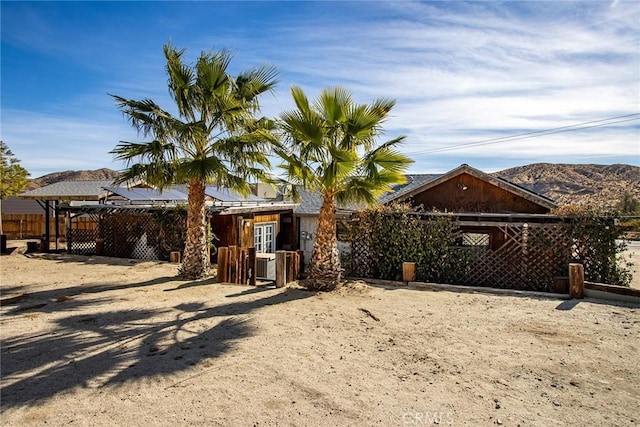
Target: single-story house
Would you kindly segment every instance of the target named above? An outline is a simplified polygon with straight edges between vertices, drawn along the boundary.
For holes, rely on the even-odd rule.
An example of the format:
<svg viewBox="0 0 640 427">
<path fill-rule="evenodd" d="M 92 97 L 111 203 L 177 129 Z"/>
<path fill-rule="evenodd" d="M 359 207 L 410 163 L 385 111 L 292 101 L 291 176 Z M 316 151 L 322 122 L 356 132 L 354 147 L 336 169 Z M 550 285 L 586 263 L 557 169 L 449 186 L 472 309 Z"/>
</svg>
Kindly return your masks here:
<svg viewBox="0 0 640 427">
<path fill-rule="evenodd" d="M 68 251 L 80 253 L 91 253 L 99 251 L 106 255 L 125 257 L 148 258 L 166 258 L 168 247 L 177 248 L 175 242 L 185 238 L 173 235 L 170 239 L 167 227 L 158 229 L 157 225 L 179 211 L 186 209 L 187 197 L 186 186 L 173 186 L 161 192 L 143 184 L 127 187 L 115 186 L 109 181 L 68 181 L 57 183 L 24 193 L 19 198 L 37 200 L 42 203 L 48 216 L 58 217 L 64 215 L 65 219 L 64 225 Z M 218 246 L 255 246 L 260 253 L 273 253 L 278 247 L 278 240 L 291 241 L 295 239 L 291 225 L 294 204 L 286 201 L 268 200 L 252 195 L 245 197 L 228 189 L 208 186 L 205 193 L 213 245 Z M 93 226 L 82 225 L 80 219 L 92 218 Z M 173 223 L 171 228 L 177 232 L 184 230 L 184 226 L 176 227 Z M 56 226 L 55 241 L 62 235 Z M 161 240 L 163 248 L 151 248 Z M 147 218 L 155 218 L 151 226 Z M 52 235 L 48 229 L 45 235 Z M 175 243 L 169 246 L 169 239 Z"/>
</svg>

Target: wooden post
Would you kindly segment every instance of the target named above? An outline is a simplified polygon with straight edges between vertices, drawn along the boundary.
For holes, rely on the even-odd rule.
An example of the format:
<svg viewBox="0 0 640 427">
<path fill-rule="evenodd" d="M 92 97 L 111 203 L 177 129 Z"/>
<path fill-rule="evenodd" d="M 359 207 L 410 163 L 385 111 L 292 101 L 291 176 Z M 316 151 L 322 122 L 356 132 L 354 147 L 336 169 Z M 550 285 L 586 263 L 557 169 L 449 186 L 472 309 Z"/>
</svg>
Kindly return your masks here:
<svg viewBox="0 0 640 427">
<path fill-rule="evenodd" d="M 286 277 L 286 251 L 276 251 L 276 277 L 275 284 L 277 288 L 285 287 Z"/>
<path fill-rule="evenodd" d="M 304 266 L 305 268 L 304 257 L 305 255 L 304 250 L 298 250 L 297 252 L 299 256 L 299 274 L 304 274 Z"/>
<path fill-rule="evenodd" d="M 170 254 L 170 262 L 173 263 L 180 263 L 181 261 L 181 253 L 178 251 L 171 251 Z"/>
<path fill-rule="evenodd" d="M 233 283 L 238 284 L 242 283 L 241 270 L 241 266 L 242 262 L 241 257 L 241 247 L 237 246 L 234 251 L 235 252 L 234 257 L 234 266 L 233 264 L 234 274 L 233 272 L 234 279 Z"/>
<path fill-rule="evenodd" d="M 287 271 L 285 283 L 289 283 L 295 280 L 294 277 L 294 263 L 295 261 L 293 256 L 294 252 L 288 251 L 287 251 L 286 255 L 287 261 L 286 265 L 287 267 Z"/>
<path fill-rule="evenodd" d="M 412 262 L 403 262 L 403 281 L 408 282 L 412 282 L 416 280 L 416 264 Z"/>
<path fill-rule="evenodd" d="M 300 256 L 298 252 L 292 252 L 292 256 L 293 262 L 292 261 L 293 267 L 293 276 L 290 281 L 297 281 L 299 277 L 300 271 Z"/>
<path fill-rule="evenodd" d="M 245 248 L 241 248 L 240 253 L 241 251 L 240 258 L 241 282 L 241 284 L 246 285 L 247 283 L 247 249 Z"/>
<path fill-rule="evenodd" d="M 256 247 L 249 247 L 247 250 L 248 254 L 247 255 L 247 261 L 249 276 L 249 285 L 254 286 L 256 285 L 256 270 L 257 266 L 256 251 Z"/>
<path fill-rule="evenodd" d="M 222 283 L 227 282 L 228 253 L 228 247 L 220 247 L 218 250 L 217 282 Z"/>
<path fill-rule="evenodd" d="M 229 269 L 228 276 L 228 283 L 237 283 L 237 246 L 233 245 L 234 246 L 229 246 L 229 252 L 228 271 Z"/>
<path fill-rule="evenodd" d="M 571 298 L 577 298 L 579 299 L 584 298 L 584 268 L 582 264 L 574 263 L 569 263 L 569 293 Z"/>
<path fill-rule="evenodd" d="M 96 255 L 101 256 L 104 254 L 104 238 L 96 238 L 95 243 L 96 241 Z"/>
</svg>

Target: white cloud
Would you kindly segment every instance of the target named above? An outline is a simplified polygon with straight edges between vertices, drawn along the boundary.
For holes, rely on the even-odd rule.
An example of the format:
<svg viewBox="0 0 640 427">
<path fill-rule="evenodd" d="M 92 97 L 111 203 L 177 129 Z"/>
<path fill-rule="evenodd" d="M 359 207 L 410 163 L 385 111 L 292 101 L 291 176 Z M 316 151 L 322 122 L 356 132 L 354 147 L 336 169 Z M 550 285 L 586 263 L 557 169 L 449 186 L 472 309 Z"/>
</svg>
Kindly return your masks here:
<svg viewBox="0 0 640 427">
<path fill-rule="evenodd" d="M 46 115 L 18 110 L 3 110 L 3 120 L 2 139 L 12 150 L 23 166 L 35 177 L 56 171 L 74 169 L 96 169 L 104 167 L 119 167 L 111 161 L 112 157 L 109 153 L 120 140 L 131 136 L 131 132 L 124 121 L 103 120 L 99 117 L 90 120 L 69 116 Z"/>
<path fill-rule="evenodd" d="M 408 134 L 404 150 L 410 152 L 483 140 L 513 134 L 560 127 L 640 111 L 640 3 L 621 1 L 611 4 L 600 2 L 458 2 L 414 3 L 402 2 L 332 3 L 330 9 L 323 3 L 295 3 L 301 14 L 264 18 L 259 29 L 242 27 L 216 30 L 183 25 L 171 26 L 177 44 L 186 39 L 190 59 L 204 49 L 227 46 L 236 54 L 231 66 L 236 70 L 268 62 L 281 69 L 281 83 L 275 96 L 262 97 L 263 113 L 272 117 L 292 107 L 288 88 L 294 83 L 303 87 L 312 98 L 323 87 L 342 85 L 352 90 L 359 103 L 383 96 L 398 100 L 386 125 L 386 137 Z M 51 168 L 79 163 L 112 166 L 108 153 L 119 139 L 135 139 L 135 134 L 105 92 L 135 99 L 151 98 L 171 110 L 160 44 L 152 49 L 118 38 L 109 45 L 111 32 L 91 36 L 89 42 L 69 45 L 47 38 L 53 33 L 48 24 L 41 23 L 15 36 L 25 46 L 97 66 L 107 78 L 99 84 L 101 93 L 85 93 L 62 100 L 47 113 L 3 110 L 3 138 L 18 155 L 22 149 L 31 163 L 42 169 L 51 158 Z M 597 128 L 522 141 L 449 152 L 416 155 L 415 172 L 443 171 L 467 161 L 485 170 L 537 161 L 564 162 L 598 161 L 640 164 L 640 129 L 637 121 L 610 127 Z M 177 16 L 175 22 L 191 22 L 183 16 Z M 44 143 L 63 148 L 68 156 Z M 163 18 L 159 15 L 148 18 L 158 22 Z M 167 33 L 155 38 L 167 41 Z"/>
</svg>

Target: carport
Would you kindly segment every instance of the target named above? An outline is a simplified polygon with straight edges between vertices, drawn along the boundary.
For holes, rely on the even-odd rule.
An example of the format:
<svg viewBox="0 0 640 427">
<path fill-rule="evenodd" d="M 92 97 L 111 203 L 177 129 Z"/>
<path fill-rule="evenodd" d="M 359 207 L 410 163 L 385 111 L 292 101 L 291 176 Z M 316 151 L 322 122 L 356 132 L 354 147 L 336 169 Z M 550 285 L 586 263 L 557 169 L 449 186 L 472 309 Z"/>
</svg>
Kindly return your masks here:
<svg viewBox="0 0 640 427">
<path fill-rule="evenodd" d="M 45 232 L 42 239 L 42 249 L 47 252 L 50 250 L 51 228 L 50 220 L 52 215 L 55 219 L 54 224 L 55 250 L 59 250 L 58 243 L 60 235 L 58 216 L 59 214 L 59 206 L 62 202 L 67 203 L 82 202 L 82 204 L 98 204 L 103 202 L 109 194 L 109 191 L 104 188 L 112 185 L 112 181 L 108 180 L 88 180 L 86 181 L 62 181 L 20 194 L 16 197 L 23 199 L 35 200 L 44 209 L 45 223 Z"/>
</svg>

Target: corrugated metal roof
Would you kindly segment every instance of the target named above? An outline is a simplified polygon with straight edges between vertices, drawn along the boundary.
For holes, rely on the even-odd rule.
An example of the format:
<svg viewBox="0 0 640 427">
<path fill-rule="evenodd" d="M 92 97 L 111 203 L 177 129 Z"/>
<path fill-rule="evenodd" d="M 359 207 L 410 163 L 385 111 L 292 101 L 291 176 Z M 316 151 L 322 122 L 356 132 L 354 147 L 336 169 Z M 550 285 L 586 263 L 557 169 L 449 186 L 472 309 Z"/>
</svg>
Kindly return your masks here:
<svg viewBox="0 0 640 427">
<path fill-rule="evenodd" d="M 187 195 L 180 191 L 172 189 L 163 189 L 161 192 L 155 189 L 134 187 L 130 188 L 120 187 L 105 187 L 105 189 L 134 203 L 152 203 L 156 202 L 179 203 L 187 203 Z"/>
</svg>

